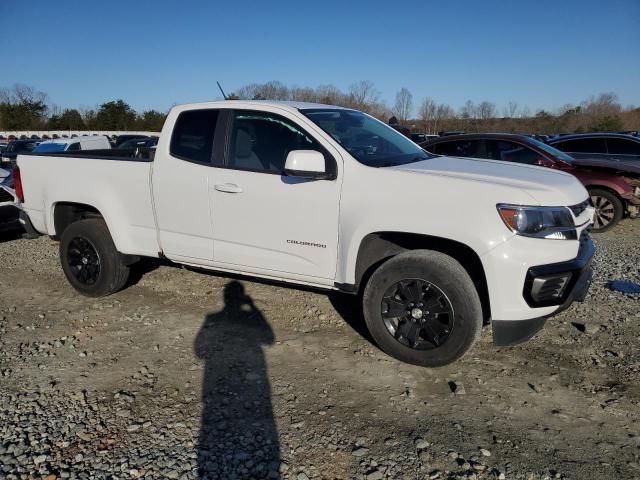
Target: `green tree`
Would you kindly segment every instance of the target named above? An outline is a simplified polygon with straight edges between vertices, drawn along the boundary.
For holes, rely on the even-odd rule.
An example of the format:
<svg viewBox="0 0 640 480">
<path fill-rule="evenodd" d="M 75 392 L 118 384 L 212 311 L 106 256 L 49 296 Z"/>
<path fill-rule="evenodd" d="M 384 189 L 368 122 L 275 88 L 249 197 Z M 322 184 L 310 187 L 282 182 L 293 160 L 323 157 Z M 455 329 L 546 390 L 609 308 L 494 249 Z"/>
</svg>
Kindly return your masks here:
<svg viewBox="0 0 640 480">
<path fill-rule="evenodd" d="M 137 119 L 137 130 L 160 132 L 166 118 L 166 114 L 155 110 L 148 110 L 139 115 Z"/>
<path fill-rule="evenodd" d="M 612 132 L 619 131 L 623 130 L 624 126 L 623 122 L 619 116 L 605 116 L 605 117 L 589 125 L 589 130 L 599 132 Z"/>
<path fill-rule="evenodd" d="M 102 104 L 96 113 L 95 124 L 95 129 L 102 130 L 131 130 L 135 129 L 137 116 L 132 107 L 122 100 L 117 100 Z"/>
<path fill-rule="evenodd" d="M 67 109 L 60 115 L 52 115 L 49 119 L 48 124 L 48 128 L 52 130 L 82 130 L 86 129 L 85 123 L 79 111 L 75 109 Z"/>
<path fill-rule="evenodd" d="M 32 87 L 17 84 L 10 89 L 3 89 L 0 92 L 0 126 L 6 130 L 33 129 L 39 129 L 45 126 L 48 108 L 46 104 L 46 94 L 37 91 Z"/>
</svg>

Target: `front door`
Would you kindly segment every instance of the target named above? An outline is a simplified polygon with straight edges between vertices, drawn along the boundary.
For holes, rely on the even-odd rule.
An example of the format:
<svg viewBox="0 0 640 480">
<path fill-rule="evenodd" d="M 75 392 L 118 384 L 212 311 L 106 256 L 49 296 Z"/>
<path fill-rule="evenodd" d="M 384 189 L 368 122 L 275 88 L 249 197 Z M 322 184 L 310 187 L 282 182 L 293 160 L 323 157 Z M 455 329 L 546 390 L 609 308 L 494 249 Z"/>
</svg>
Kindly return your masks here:
<svg viewBox="0 0 640 480">
<path fill-rule="evenodd" d="M 328 170 L 337 172 L 336 159 L 324 149 L 316 139 L 293 121 L 277 114 L 264 111 L 235 111 L 230 119 L 226 152 L 225 168 L 212 168 L 212 181 L 210 186 L 214 236 L 214 259 L 217 266 L 237 270 L 244 270 L 277 277 L 296 275 L 302 280 L 306 277 L 315 277 L 319 283 L 330 283 L 335 277 L 337 252 L 340 180 L 338 173 L 330 180 L 313 180 L 283 175 L 286 156 L 291 150 L 317 150 L 324 153 Z"/>
</svg>

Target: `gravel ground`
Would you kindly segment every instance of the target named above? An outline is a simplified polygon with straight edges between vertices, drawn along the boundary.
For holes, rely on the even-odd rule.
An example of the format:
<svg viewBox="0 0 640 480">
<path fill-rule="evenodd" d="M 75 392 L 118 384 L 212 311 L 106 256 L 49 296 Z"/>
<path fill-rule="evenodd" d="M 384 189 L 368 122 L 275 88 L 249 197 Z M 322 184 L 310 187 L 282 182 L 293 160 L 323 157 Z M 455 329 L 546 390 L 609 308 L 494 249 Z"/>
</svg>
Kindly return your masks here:
<svg viewBox="0 0 640 480">
<path fill-rule="evenodd" d="M 601 479 L 640 478 L 640 298 L 613 292 L 606 285 L 611 280 L 640 281 L 639 222 L 624 221 L 611 232 L 597 236 L 596 279 L 587 300 L 550 321 L 535 339 L 517 347 L 497 349 L 491 343 L 488 327 L 477 346 L 461 361 L 440 369 L 426 369 L 402 364 L 381 353 L 368 339 L 353 298 L 211 275 L 151 261 L 139 266 L 131 286 L 114 296 L 97 300 L 80 297 L 67 284 L 57 263 L 57 244 L 47 238 L 25 241 L 10 231 L 0 232 L 0 479 L 46 478 L 295 479 L 540 479 L 544 478 Z"/>
</svg>

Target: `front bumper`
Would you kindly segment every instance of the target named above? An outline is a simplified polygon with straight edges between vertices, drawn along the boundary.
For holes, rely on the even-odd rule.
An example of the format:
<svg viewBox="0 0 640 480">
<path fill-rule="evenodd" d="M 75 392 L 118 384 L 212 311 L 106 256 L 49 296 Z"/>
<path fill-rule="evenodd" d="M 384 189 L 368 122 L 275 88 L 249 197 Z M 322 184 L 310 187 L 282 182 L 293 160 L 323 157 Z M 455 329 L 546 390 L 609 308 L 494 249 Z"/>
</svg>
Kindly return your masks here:
<svg viewBox="0 0 640 480">
<path fill-rule="evenodd" d="M 520 320 L 492 320 L 493 342 L 499 346 L 513 345 L 528 340 L 544 326 L 546 319 L 567 309 L 575 300 L 580 302 L 585 299 L 592 280 L 592 273 L 591 264 L 595 250 L 592 240 L 586 233 L 581 239 L 578 255 L 574 260 L 529 268 L 523 290 L 523 296 L 531 308 L 559 306 L 555 311 L 548 315 L 530 319 Z"/>
</svg>

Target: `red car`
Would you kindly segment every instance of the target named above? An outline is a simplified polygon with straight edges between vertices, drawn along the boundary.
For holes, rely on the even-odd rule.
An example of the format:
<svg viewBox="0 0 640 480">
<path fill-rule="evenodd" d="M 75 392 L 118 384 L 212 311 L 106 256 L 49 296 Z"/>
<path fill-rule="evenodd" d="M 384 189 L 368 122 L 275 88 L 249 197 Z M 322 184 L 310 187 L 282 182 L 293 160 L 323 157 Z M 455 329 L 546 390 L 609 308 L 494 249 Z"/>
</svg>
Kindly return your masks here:
<svg viewBox="0 0 640 480">
<path fill-rule="evenodd" d="M 585 186 L 589 192 L 593 204 L 596 208 L 593 231 L 602 232 L 611 228 L 625 216 L 636 218 L 640 212 L 640 163 L 636 165 L 602 159 L 577 159 L 547 144 L 525 135 L 505 134 L 465 134 L 437 138 L 421 144 L 422 148 L 432 153 L 442 155 L 507 161 L 558 169 L 575 175 Z"/>
</svg>

